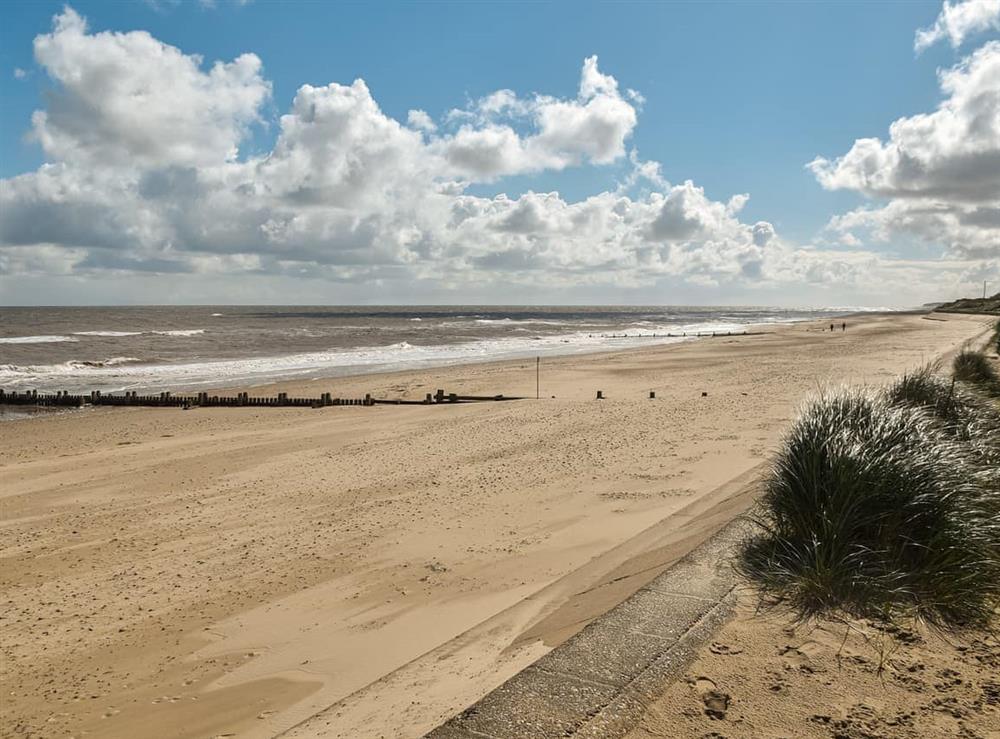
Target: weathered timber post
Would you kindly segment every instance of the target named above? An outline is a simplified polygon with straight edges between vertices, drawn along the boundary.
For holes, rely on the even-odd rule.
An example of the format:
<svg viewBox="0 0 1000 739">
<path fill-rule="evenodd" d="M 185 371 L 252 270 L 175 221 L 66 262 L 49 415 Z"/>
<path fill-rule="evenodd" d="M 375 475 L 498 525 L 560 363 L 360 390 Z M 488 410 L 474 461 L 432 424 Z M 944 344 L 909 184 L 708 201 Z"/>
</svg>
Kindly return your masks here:
<svg viewBox="0 0 1000 739">
<path fill-rule="evenodd" d="M 596 394 L 596 399 L 601 400 L 599 399 L 604 399 L 603 392 L 604 391 L 598 390 Z"/>
</svg>

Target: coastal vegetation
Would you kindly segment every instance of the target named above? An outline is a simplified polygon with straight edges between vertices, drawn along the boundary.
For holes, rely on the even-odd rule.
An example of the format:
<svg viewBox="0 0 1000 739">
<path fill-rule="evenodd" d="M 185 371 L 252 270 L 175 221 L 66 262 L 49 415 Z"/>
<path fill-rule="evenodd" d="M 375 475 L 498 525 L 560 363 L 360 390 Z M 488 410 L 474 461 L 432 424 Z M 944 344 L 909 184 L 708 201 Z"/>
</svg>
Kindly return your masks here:
<svg viewBox="0 0 1000 739">
<path fill-rule="evenodd" d="M 1000 315 L 1000 291 L 992 296 L 981 298 L 970 298 L 960 299 L 946 303 L 935 305 L 934 310 L 938 312 L 957 313 L 979 313 Z"/>
<path fill-rule="evenodd" d="M 1000 406 L 989 398 L 953 378 L 947 378 L 938 373 L 934 365 L 928 365 L 916 371 L 905 374 L 884 391 L 885 398 L 892 405 L 923 409 L 933 417 L 939 432 L 952 439 L 967 444 L 971 452 L 980 457 L 983 463 L 995 465 L 1000 469 Z"/>
<path fill-rule="evenodd" d="M 956 357 L 953 364 L 953 373 L 956 380 L 970 384 L 982 392 L 995 398 L 1000 398 L 1000 378 L 995 367 L 984 353 L 966 347 Z"/>
<path fill-rule="evenodd" d="M 790 606 L 801 618 L 832 612 L 886 622 L 911 616 L 948 629 L 987 626 L 995 617 L 1000 601 L 1000 405 L 983 391 L 997 378 L 985 373 L 974 352 L 962 352 L 952 378 L 941 377 L 930 367 L 905 376 L 885 390 L 858 388 L 828 392 L 807 405 L 787 435 L 765 478 L 756 534 L 746 541 L 739 563 L 740 570 L 759 587 L 767 603 Z"/>
</svg>

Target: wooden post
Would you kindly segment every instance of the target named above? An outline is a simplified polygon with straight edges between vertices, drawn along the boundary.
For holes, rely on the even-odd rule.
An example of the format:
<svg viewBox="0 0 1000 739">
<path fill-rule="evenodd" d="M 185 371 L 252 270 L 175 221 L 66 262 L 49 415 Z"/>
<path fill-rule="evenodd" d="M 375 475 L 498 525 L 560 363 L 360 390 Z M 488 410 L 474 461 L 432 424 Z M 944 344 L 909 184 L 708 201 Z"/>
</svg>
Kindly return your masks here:
<svg viewBox="0 0 1000 739">
<path fill-rule="evenodd" d="M 603 392 L 604 391 L 598 390 L 596 394 L 596 399 L 604 399 Z"/>
<path fill-rule="evenodd" d="M 649 398 L 651 399 L 655 399 L 655 391 L 652 391 L 652 389 L 649 393 Z"/>
</svg>

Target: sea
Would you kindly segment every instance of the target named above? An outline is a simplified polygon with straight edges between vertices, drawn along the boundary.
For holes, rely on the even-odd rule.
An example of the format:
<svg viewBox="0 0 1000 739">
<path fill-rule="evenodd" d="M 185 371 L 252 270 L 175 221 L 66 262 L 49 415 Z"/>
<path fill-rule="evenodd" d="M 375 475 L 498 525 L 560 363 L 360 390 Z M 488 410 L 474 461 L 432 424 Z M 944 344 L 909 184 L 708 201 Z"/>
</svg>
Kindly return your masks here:
<svg viewBox="0 0 1000 739">
<path fill-rule="evenodd" d="M 743 331 L 750 326 L 788 323 L 855 312 L 855 308 L 802 308 L 735 307 L 427 306 L 138 306 L 130 307 L 0 307 L 0 389 L 51 392 L 196 390 L 201 387 L 252 386 L 285 379 L 310 379 L 525 357 L 581 354 L 698 339 L 666 335 Z"/>
</svg>

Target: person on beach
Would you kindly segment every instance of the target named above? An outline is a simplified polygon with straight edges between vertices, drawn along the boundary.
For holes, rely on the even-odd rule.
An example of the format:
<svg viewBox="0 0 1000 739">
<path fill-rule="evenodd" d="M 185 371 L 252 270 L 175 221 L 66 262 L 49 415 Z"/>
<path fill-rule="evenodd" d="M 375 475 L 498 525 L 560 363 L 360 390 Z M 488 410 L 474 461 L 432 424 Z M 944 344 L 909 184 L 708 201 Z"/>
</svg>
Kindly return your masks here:
<svg viewBox="0 0 1000 739">
<path fill-rule="evenodd" d="M 842 325 L 842 332 L 846 332 L 846 322 L 843 322 Z"/>
<path fill-rule="evenodd" d="M 835 329 L 834 325 L 832 322 L 830 325 L 830 330 L 832 333 Z"/>
</svg>

